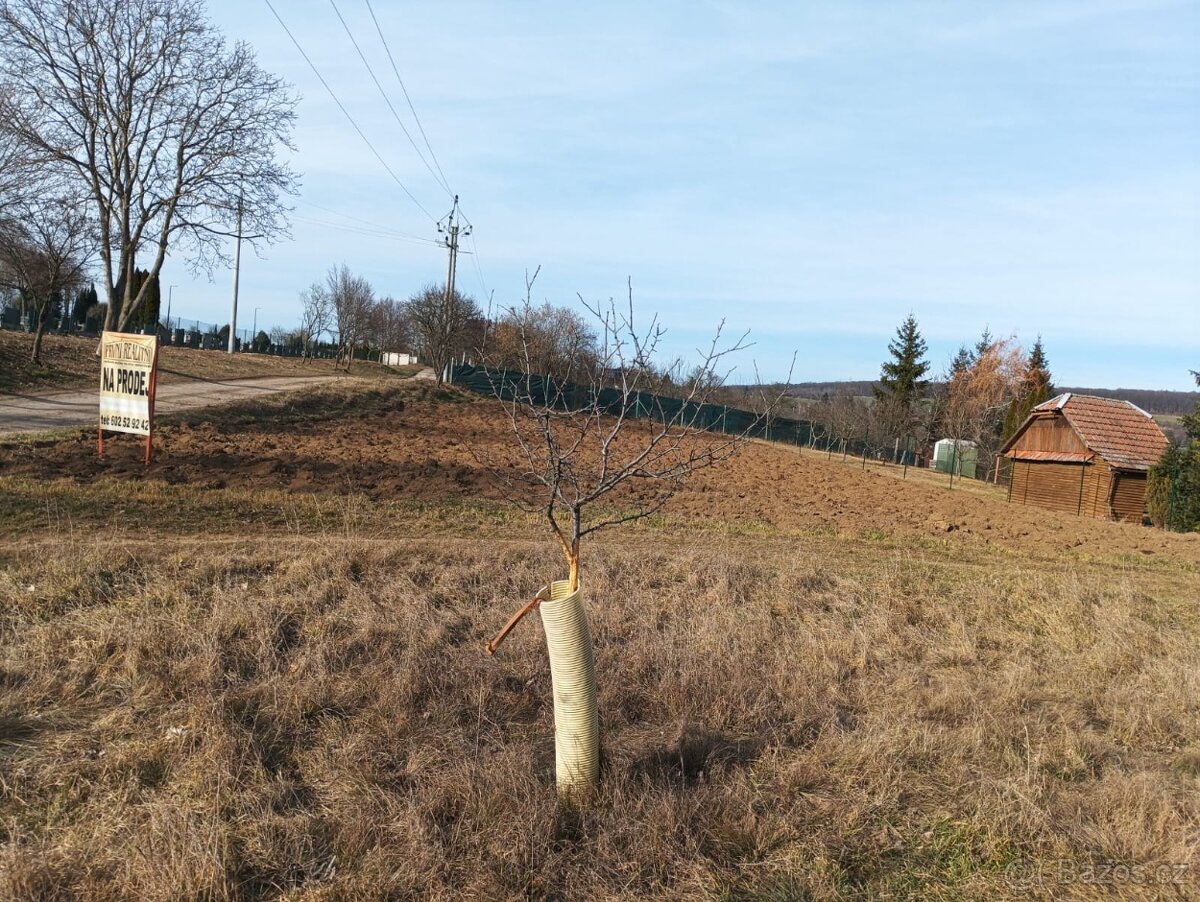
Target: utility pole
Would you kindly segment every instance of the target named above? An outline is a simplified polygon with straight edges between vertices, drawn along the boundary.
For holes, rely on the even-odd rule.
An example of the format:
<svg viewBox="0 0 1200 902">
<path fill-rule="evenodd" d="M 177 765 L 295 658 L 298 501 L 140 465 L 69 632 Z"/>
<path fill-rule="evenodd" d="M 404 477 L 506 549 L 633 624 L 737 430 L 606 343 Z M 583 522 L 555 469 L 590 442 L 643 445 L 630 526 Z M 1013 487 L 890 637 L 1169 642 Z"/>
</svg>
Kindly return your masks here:
<svg viewBox="0 0 1200 902">
<path fill-rule="evenodd" d="M 445 298 L 447 306 L 454 293 L 459 236 L 465 237 L 471 234 L 471 226 L 468 221 L 465 225 L 460 225 L 459 198 L 455 195 L 452 209 L 449 214 L 437 223 L 438 232 L 443 235 L 443 243 L 449 250 L 448 273 Z"/>
<path fill-rule="evenodd" d="M 449 251 L 448 272 L 444 301 L 438 324 L 439 342 L 446 351 L 451 338 L 450 331 L 453 320 L 452 312 L 459 236 L 465 237 L 471 233 L 471 226 L 469 221 L 460 226 L 459 197 L 455 194 L 453 205 L 449 214 L 437 223 L 438 232 L 443 235 L 443 242 Z M 443 377 L 449 378 L 449 373 L 438 375 L 439 385 Z M 446 364 L 447 370 L 452 369 L 453 359 Z"/>
<path fill-rule="evenodd" d="M 232 304 L 230 327 L 228 339 L 228 353 L 233 355 L 235 348 L 240 265 L 240 253 L 242 238 L 242 226 L 244 194 L 239 193 L 237 227 L 235 250 L 235 259 Z"/>
<path fill-rule="evenodd" d="M 171 311 L 173 295 L 173 289 L 178 285 L 170 285 L 169 288 L 168 307 L 167 320 L 167 329 L 169 333 L 171 329 Z"/>
</svg>

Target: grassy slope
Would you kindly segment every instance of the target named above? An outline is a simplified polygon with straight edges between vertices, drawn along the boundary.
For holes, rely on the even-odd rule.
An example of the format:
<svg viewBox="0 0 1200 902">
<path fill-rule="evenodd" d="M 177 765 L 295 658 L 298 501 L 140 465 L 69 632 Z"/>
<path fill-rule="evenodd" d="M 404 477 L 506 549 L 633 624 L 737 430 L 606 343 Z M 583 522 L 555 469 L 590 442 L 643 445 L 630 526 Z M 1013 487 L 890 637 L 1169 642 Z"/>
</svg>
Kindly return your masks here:
<svg viewBox="0 0 1200 902">
<path fill-rule="evenodd" d="M 966 548 L 926 538 L 802 536 L 744 523 L 692 525 L 668 519 L 616 533 L 593 547 L 586 576 L 601 687 L 606 776 L 597 800 L 579 809 L 555 803 L 549 673 L 536 620 L 526 621 L 493 660 L 480 647 L 518 603 L 560 567 L 537 522 L 485 501 L 436 504 L 181 486 L 47 483 L 0 479 L 0 761 L 0 897 L 222 896 L 312 898 L 512 896 L 1022 898 L 1024 861 L 1041 870 L 1044 894 L 1097 889 L 1057 882 L 1093 862 L 1125 864 L 1173 882 L 1184 864 L 1195 879 L 1200 821 L 1200 577 L 1193 562 L 1029 557 L 1008 548 Z M 1196 885 L 1123 882 L 1123 898 L 1158 898 Z"/>
<path fill-rule="evenodd" d="M 24 333 L 0 330 L 0 392 L 21 392 L 96 388 L 99 378 L 99 365 L 96 353 L 97 341 L 77 336 L 46 335 L 43 346 L 43 365 L 37 366 L 28 361 L 33 337 Z M 251 354 L 230 355 L 219 351 L 203 351 L 166 346 L 161 349 L 160 378 L 166 383 L 198 379 L 220 379 L 280 376 L 322 375 L 334 371 L 331 360 L 306 360 Z M 358 362 L 351 368 L 354 375 L 409 375 L 418 368 L 407 367 L 392 368 L 370 363 Z"/>
</svg>

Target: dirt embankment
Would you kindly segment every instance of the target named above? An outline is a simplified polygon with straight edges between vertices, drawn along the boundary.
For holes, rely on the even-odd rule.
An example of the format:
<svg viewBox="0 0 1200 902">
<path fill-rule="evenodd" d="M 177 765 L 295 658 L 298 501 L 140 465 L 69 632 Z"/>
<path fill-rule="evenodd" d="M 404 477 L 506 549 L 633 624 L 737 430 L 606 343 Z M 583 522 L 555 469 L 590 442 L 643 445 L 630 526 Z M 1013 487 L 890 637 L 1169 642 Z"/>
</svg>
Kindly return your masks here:
<svg viewBox="0 0 1200 902">
<path fill-rule="evenodd" d="M 0 472 L 43 479 L 70 478 L 84 483 L 105 480 L 157 480 L 209 488 L 257 488 L 310 493 L 360 493 L 379 500 L 504 499 L 505 491 L 481 460 L 512 460 L 512 440 L 507 419 L 500 405 L 422 384 L 363 391 L 348 388 L 316 390 L 304 396 L 227 411 L 197 411 L 156 434 L 154 461 L 147 469 L 141 464 L 142 440 L 115 436 L 105 460 L 97 459 L 94 434 L 82 433 L 77 438 L 0 446 Z M 1002 496 L 956 489 L 919 479 L 902 480 L 896 468 L 882 470 L 785 447 L 754 443 L 732 460 L 694 476 L 664 509 L 667 516 L 826 534 L 936 538 L 972 546 L 988 545 L 1038 553 L 1135 554 L 1200 562 L 1200 535 L 1183 536 L 1132 525 L 1102 522 L 1006 503 Z M 614 501 L 619 505 L 637 500 L 632 493 Z"/>
</svg>

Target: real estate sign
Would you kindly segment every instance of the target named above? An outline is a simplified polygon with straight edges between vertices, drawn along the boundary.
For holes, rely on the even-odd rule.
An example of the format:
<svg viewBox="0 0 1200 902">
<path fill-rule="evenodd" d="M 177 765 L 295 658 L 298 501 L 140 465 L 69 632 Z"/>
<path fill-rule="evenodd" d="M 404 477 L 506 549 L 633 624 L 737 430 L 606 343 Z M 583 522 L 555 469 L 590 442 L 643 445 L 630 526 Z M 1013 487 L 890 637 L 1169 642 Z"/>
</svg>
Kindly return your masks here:
<svg viewBox="0 0 1200 902">
<path fill-rule="evenodd" d="M 149 436 L 152 428 L 158 343 L 157 336 L 138 335 L 112 332 L 105 332 L 102 337 L 101 350 L 100 430 L 131 433 Z"/>
</svg>

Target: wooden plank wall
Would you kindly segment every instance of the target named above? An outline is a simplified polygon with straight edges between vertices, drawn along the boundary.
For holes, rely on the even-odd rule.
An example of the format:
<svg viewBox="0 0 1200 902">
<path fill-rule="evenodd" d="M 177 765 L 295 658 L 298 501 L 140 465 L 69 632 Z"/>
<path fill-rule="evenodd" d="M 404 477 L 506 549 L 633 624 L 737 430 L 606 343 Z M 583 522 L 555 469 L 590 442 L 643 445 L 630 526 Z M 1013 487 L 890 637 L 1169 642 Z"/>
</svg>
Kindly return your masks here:
<svg viewBox="0 0 1200 902">
<path fill-rule="evenodd" d="M 1146 474 L 1121 472 L 1116 474 L 1116 482 L 1113 494 L 1113 506 L 1116 517 L 1126 522 L 1142 523 L 1145 504 L 1145 494 L 1147 482 Z"/>
<path fill-rule="evenodd" d="M 1011 449 L 1017 451 L 1049 451 L 1084 452 L 1088 450 L 1086 446 L 1075 431 L 1061 414 L 1055 415 L 1040 415 L 1018 436 Z"/>
<path fill-rule="evenodd" d="M 1031 461 L 1013 461 L 1011 493 L 1009 497 L 1012 503 L 1031 505 L 1043 508 L 1105 519 L 1109 519 L 1108 500 L 1110 469 L 1102 459 L 1090 464 Z"/>
</svg>

